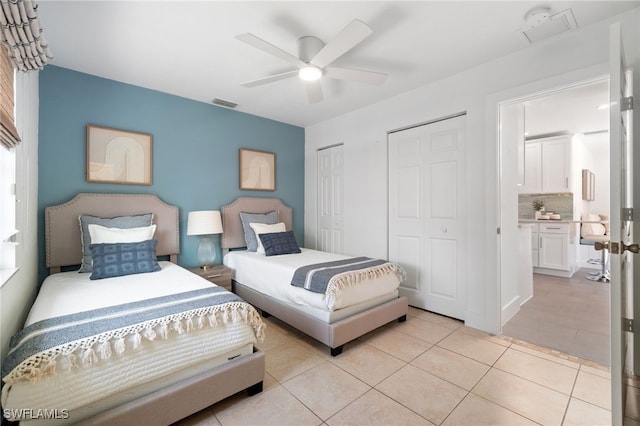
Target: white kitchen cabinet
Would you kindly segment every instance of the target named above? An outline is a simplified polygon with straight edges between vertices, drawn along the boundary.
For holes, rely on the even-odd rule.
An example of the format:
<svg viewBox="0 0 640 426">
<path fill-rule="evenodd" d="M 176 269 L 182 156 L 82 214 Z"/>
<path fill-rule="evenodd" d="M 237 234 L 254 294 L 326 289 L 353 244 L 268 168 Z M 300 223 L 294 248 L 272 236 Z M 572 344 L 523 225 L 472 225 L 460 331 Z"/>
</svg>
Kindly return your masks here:
<svg viewBox="0 0 640 426">
<path fill-rule="evenodd" d="M 534 223 L 531 234 L 532 261 L 533 271 L 536 273 L 559 276 L 570 277 L 575 271 L 576 267 L 573 263 L 573 258 L 571 255 L 571 225 L 568 223 L 560 223 L 551 221 Z"/>
<path fill-rule="evenodd" d="M 536 140 L 532 142 L 528 142 L 525 147 L 524 176 L 524 183 L 520 188 L 520 193 L 549 193 L 570 192 L 571 184 L 571 140 L 569 136 L 561 136 Z"/>
<path fill-rule="evenodd" d="M 532 255 L 532 267 L 538 267 L 539 259 L 539 228 L 537 223 L 532 226 L 531 236 L 532 242 L 531 241 L 532 247 L 531 253 Z"/>
</svg>

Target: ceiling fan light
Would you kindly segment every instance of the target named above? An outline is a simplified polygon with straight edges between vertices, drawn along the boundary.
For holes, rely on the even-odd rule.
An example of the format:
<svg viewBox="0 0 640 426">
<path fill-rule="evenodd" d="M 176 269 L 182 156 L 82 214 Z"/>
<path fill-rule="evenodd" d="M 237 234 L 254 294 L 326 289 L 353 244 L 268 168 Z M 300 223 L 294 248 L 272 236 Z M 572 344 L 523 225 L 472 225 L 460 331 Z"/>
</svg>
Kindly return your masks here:
<svg viewBox="0 0 640 426">
<path fill-rule="evenodd" d="M 300 69 L 298 74 L 301 79 L 305 81 L 315 81 L 319 80 L 322 76 L 322 70 L 317 67 L 309 65 L 301 68 Z"/>
</svg>

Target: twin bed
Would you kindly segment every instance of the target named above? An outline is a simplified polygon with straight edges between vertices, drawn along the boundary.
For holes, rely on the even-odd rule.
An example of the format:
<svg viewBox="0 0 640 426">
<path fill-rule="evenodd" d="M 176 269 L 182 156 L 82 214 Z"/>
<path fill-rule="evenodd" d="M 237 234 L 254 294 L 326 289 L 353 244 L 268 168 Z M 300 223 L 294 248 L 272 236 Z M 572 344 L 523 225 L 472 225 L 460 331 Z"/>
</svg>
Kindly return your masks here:
<svg viewBox="0 0 640 426">
<path fill-rule="evenodd" d="M 401 268 L 389 263 L 368 269 L 369 275 L 340 287 L 330 296 L 290 286 L 291 275 L 305 263 L 348 262 L 348 257 L 303 249 L 299 253 L 273 256 L 248 251 L 240 212 L 259 214 L 277 210 L 279 220 L 288 231 L 292 229 L 292 210 L 277 199 L 242 197 L 222 208 L 224 263 L 234 269 L 234 295 L 176 265 L 179 248 L 178 207 L 168 205 L 152 195 L 106 194 L 79 194 L 69 202 L 45 209 L 46 263 L 52 274 L 44 282 L 22 331 L 13 338 L 9 356 L 3 362 L 2 407 L 28 425 L 47 424 L 46 417 L 55 417 L 52 423 L 119 424 L 170 424 L 245 389 L 252 395 L 261 391 L 265 368 L 264 355 L 256 346 L 264 335 L 264 325 L 255 307 L 284 321 L 328 346 L 333 356 L 339 354 L 344 344 L 390 321 L 407 319 L 408 299 L 398 296 L 397 287 L 402 277 Z M 66 266 L 78 265 L 82 250 L 79 215 L 107 218 L 148 214 L 153 213 L 157 256 L 169 258 L 156 263 L 159 271 L 129 275 L 125 273 L 104 279 L 90 279 L 95 273 L 62 272 Z"/>
<path fill-rule="evenodd" d="M 280 222 L 284 223 L 286 230 L 292 230 L 292 210 L 277 198 L 238 197 L 233 203 L 222 207 L 223 233 L 221 245 L 225 253 L 223 262 L 234 270 L 234 292 L 257 308 L 276 317 L 328 346 L 334 356 L 340 354 L 344 344 L 393 320 L 405 321 L 408 310 L 408 301 L 406 297 L 398 297 L 398 286 L 403 278 L 401 269 L 392 269 L 367 277 L 363 285 L 345 286 L 336 300 L 330 300 L 325 294 L 311 293 L 305 289 L 292 287 L 290 283 L 295 270 L 303 265 L 343 260 L 345 256 L 301 248 L 301 253 L 267 257 L 262 254 L 244 251 L 246 244 L 241 216 L 243 212 L 257 213 L 278 212 Z"/>
<path fill-rule="evenodd" d="M 9 354 L 3 361 L 2 409 L 5 415 L 29 425 L 77 423 L 115 425 L 170 424 L 245 389 L 254 394 L 262 391 L 265 363 L 264 354 L 255 347 L 264 332 L 262 321 L 253 307 L 225 290 L 175 264 L 179 250 L 179 212 L 177 207 L 168 205 L 152 195 L 106 194 L 80 194 L 65 204 L 45 208 L 45 238 L 46 264 L 52 273 L 45 281 L 27 319 L 24 330 L 13 338 Z M 89 273 L 59 272 L 67 266 L 78 265 L 82 257 L 82 248 L 79 215 L 107 218 L 144 215 L 153 212 L 157 255 L 173 260 L 157 262 L 161 271 L 92 280 Z M 85 328 L 74 328 L 78 323 Z"/>
</svg>

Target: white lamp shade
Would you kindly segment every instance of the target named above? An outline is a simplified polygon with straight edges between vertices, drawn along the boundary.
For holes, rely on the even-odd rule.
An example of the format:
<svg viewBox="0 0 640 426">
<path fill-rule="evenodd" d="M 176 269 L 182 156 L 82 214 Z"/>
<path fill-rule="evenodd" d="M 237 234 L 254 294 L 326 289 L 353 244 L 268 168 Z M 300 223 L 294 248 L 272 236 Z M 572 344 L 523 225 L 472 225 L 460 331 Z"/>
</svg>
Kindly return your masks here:
<svg viewBox="0 0 640 426">
<path fill-rule="evenodd" d="M 187 235 L 200 235 L 221 234 L 223 231 L 220 212 L 218 211 L 194 211 L 188 213 Z"/>
</svg>

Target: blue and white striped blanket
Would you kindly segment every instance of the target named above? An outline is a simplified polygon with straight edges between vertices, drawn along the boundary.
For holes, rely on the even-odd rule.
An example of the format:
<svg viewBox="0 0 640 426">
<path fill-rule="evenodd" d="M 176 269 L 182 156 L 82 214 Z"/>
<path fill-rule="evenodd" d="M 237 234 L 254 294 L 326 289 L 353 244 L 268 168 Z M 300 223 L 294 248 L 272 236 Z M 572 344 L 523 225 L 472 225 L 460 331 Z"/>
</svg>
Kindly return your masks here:
<svg viewBox="0 0 640 426">
<path fill-rule="evenodd" d="M 332 306 L 340 292 L 346 287 L 364 283 L 368 280 L 390 274 L 395 274 L 400 282 L 404 281 L 406 274 L 404 270 L 400 265 L 383 260 L 364 257 L 355 257 L 341 260 L 319 263 L 296 268 L 290 285 L 303 288 L 312 292 L 325 294 L 328 306 Z"/>
<path fill-rule="evenodd" d="M 129 349 L 137 349 L 142 339 L 153 340 L 158 336 L 166 340 L 171 333 L 188 333 L 196 329 L 231 322 L 246 322 L 253 328 L 257 340 L 262 340 L 264 325 L 257 310 L 236 295 L 216 286 L 78 313 L 43 320 L 26 327 L 11 339 L 9 352 L 2 365 L 2 375 L 4 383 L 14 383 L 22 379 L 35 380 L 56 374 L 56 358 L 66 357 L 70 365 L 81 363 L 89 365 L 96 363 L 101 359 L 108 359 L 115 351 L 118 355 Z"/>
</svg>

